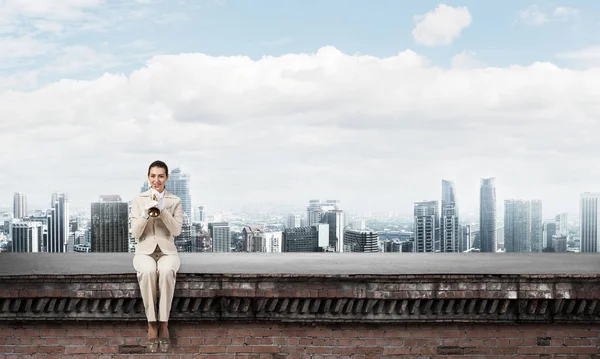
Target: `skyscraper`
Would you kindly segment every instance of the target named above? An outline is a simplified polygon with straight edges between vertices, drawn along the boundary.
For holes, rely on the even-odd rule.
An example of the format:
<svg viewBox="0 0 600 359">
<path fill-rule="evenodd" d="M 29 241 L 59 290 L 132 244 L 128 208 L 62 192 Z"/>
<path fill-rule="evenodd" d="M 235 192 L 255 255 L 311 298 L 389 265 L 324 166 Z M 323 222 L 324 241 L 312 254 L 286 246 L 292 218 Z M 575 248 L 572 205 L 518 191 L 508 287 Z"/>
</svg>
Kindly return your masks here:
<svg viewBox="0 0 600 359">
<path fill-rule="evenodd" d="M 481 179 L 480 194 L 480 248 L 481 252 L 496 252 L 497 245 L 496 240 L 496 197 L 495 178 Z"/>
<path fill-rule="evenodd" d="M 206 220 L 206 214 L 205 207 L 201 205 L 197 207 L 198 213 L 198 222 L 205 222 Z"/>
<path fill-rule="evenodd" d="M 288 217 L 287 224 L 286 228 L 296 228 L 301 226 L 301 216 L 296 214 L 289 214 Z"/>
<path fill-rule="evenodd" d="M 458 208 L 454 181 L 442 180 L 442 190 L 441 225 L 440 230 L 441 246 L 440 250 L 443 252 L 454 252 L 466 250 L 468 248 L 462 248 L 462 239 Z"/>
<path fill-rule="evenodd" d="M 600 252 L 600 210 L 599 206 L 600 198 L 600 193 L 591 193 L 587 192 L 580 195 L 580 216 L 581 252 Z"/>
<path fill-rule="evenodd" d="M 307 225 L 310 226 L 320 223 L 325 213 L 329 211 L 338 210 L 339 208 L 339 200 L 327 200 L 325 203 L 320 200 L 310 200 L 309 205 L 307 209 Z"/>
<path fill-rule="evenodd" d="M 530 252 L 531 234 L 531 202 L 524 200 L 510 199 L 504 201 L 504 245 L 507 252 Z"/>
<path fill-rule="evenodd" d="M 415 252 L 435 252 L 436 248 L 436 244 L 439 240 L 440 222 L 440 217 L 438 211 L 438 201 L 424 201 L 414 203 L 414 227 L 415 243 L 413 247 Z"/>
<path fill-rule="evenodd" d="M 43 228 L 42 223 L 31 221 L 20 221 L 12 223 L 12 252 L 40 252 Z"/>
<path fill-rule="evenodd" d="M 48 230 L 47 243 L 44 243 L 44 248 L 46 252 L 57 253 L 68 252 L 69 222 L 69 207 L 67 195 L 64 193 L 59 193 L 57 192 L 52 194 L 51 203 L 51 207 L 48 212 L 48 221 L 47 226 Z"/>
<path fill-rule="evenodd" d="M 567 236 L 569 235 L 568 228 L 568 214 L 566 213 L 561 213 L 555 216 L 555 221 L 557 225 L 556 232 L 557 235 L 563 236 Z"/>
<path fill-rule="evenodd" d="M 542 205 L 542 200 L 531 200 L 531 212 L 530 216 L 531 220 L 530 230 L 531 228 L 530 243 L 532 252 L 542 252 L 543 246 L 543 228 Z"/>
<path fill-rule="evenodd" d="M 213 252 L 230 252 L 231 248 L 230 227 L 228 222 L 215 222 L 208 224 L 208 228 L 212 242 L 212 246 Z"/>
<path fill-rule="evenodd" d="M 95 202 L 91 204 L 91 226 L 90 230 L 91 242 L 91 252 L 128 252 L 129 248 L 129 230 L 128 202 L 122 202 L 120 196 L 101 196 L 99 202 Z"/>
<path fill-rule="evenodd" d="M 329 226 L 329 246 L 337 252 L 343 252 L 344 238 L 345 214 L 342 210 L 336 209 L 335 210 L 331 210 L 324 213 L 320 223 L 327 223 Z"/>
<path fill-rule="evenodd" d="M 27 217 L 28 213 L 27 212 L 27 195 L 23 193 L 17 192 L 15 194 L 14 192 L 13 203 L 13 218 L 22 219 L 22 218 Z"/>
</svg>

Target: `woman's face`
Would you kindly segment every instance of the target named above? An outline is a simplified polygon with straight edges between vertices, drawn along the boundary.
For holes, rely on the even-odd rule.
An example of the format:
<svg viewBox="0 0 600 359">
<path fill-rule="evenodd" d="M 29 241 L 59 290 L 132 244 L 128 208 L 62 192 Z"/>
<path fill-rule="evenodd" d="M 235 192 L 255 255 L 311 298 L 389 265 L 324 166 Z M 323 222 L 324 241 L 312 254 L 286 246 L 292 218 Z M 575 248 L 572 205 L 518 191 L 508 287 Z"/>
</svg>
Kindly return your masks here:
<svg viewBox="0 0 600 359">
<path fill-rule="evenodd" d="M 151 167 L 148 177 L 148 180 L 152 188 L 161 193 L 164 189 L 165 184 L 168 178 L 165 169 L 160 167 Z"/>
</svg>

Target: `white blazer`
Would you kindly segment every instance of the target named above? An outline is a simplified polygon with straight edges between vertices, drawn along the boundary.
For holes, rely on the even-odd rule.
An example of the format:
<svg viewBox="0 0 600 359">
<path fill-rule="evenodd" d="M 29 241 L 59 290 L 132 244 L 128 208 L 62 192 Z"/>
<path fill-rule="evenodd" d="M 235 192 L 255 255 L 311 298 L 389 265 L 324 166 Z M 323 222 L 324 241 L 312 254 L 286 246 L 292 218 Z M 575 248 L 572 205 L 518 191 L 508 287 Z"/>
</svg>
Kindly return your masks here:
<svg viewBox="0 0 600 359">
<path fill-rule="evenodd" d="M 172 255 L 177 253 L 177 249 L 174 243 L 174 237 L 181 233 L 183 218 L 182 202 L 180 198 L 165 190 L 163 199 L 165 206 L 159 217 L 154 218 L 150 217 L 146 218 L 142 216 L 146 206 L 151 200 L 151 190 L 137 194 L 132 202 L 132 205 L 130 217 L 132 225 L 132 234 L 136 241 L 136 254 L 149 254 L 153 253 L 157 245 L 164 254 Z"/>
</svg>

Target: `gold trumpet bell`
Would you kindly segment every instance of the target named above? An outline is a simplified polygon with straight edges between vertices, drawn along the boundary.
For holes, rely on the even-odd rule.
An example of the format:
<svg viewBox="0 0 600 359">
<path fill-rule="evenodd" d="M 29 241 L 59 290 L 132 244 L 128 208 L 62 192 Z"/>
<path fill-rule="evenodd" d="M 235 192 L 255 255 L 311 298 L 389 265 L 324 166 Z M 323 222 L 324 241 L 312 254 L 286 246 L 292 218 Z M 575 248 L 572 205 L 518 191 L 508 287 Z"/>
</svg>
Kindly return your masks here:
<svg viewBox="0 0 600 359">
<path fill-rule="evenodd" d="M 153 217 L 154 218 L 159 216 L 160 214 L 160 210 L 155 206 L 148 209 L 148 213 L 149 217 Z M 155 194 L 153 194 L 152 200 L 156 202 L 157 200 L 157 198 Z"/>
</svg>

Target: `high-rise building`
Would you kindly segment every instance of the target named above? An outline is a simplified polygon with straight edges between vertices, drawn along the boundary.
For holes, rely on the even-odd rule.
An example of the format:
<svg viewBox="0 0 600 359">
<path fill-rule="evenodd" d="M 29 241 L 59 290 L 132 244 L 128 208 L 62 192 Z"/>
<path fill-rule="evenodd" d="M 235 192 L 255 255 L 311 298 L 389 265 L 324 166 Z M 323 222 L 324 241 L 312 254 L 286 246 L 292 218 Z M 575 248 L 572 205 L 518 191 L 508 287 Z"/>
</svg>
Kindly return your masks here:
<svg viewBox="0 0 600 359">
<path fill-rule="evenodd" d="M 206 220 L 206 211 L 204 206 L 200 205 L 201 206 L 197 206 L 198 214 L 198 222 L 205 222 Z"/>
<path fill-rule="evenodd" d="M 27 221 L 20 221 L 18 220 L 12 223 L 12 252 L 26 252 L 28 253 L 41 251 L 41 245 L 43 225 L 39 222 Z"/>
<path fill-rule="evenodd" d="M 261 227 L 257 227 L 247 226 L 242 229 L 242 234 L 243 250 L 246 252 L 260 252 L 263 246 L 260 244 L 254 244 L 257 243 L 261 243 L 262 239 L 261 235 L 265 230 Z"/>
<path fill-rule="evenodd" d="M 48 220 L 47 225 L 48 232 L 47 243 L 44 243 L 44 251 L 52 253 L 60 253 L 68 251 L 69 225 L 69 206 L 67 194 L 57 192 L 52 194 L 51 203 L 51 207 L 47 213 Z"/>
<path fill-rule="evenodd" d="M 121 197 L 117 195 L 108 195 L 106 196 L 101 196 L 98 202 L 91 203 L 91 226 L 90 230 L 91 242 L 91 252 L 129 252 L 129 223 L 128 202 L 121 202 Z"/>
<path fill-rule="evenodd" d="M 553 238 L 557 233 L 557 223 L 553 220 L 546 220 L 543 226 L 543 248 L 552 247 L 553 243 L 553 241 L 552 243 Z"/>
<path fill-rule="evenodd" d="M 462 237 L 460 224 L 458 222 L 458 216 L 456 213 L 456 208 L 454 203 L 450 202 L 445 205 L 442 209 L 441 225 L 440 229 L 441 241 L 441 246 L 440 250 L 443 252 L 459 252 L 462 248 L 461 243 Z"/>
<path fill-rule="evenodd" d="M 496 252 L 497 247 L 496 234 L 496 197 L 495 178 L 481 179 L 480 194 L 480 227 L 479 234 L 480 242 L 480 252 Z"/>
<path fill-rule="evenodd" d="M 452 252 L 463 251 L 467 249 L 461 246 L 462 242 L 461 228 L 460 224 L 458 202 L 456 196 L 456 191 L 454 182 L 449 180 L 442 179 L 441 225 L 440 230 L 441 246 L 440 250 L 444 252 Z"/>
<path fill-rule="evenodd" d="M 14 192 L 13 203 L 13 218 L 21 219 L 26 217 L 28 216 L 27 207 L 27 195 L 23 193 L 17 192 L 15 194 Z"/>
<path fill-rule="evenodd" d="M 214 222 L 208 224 L 208 228 L 212 242 L 212 248 L 213 252 L 231 252 L 231 242 L 230 227 L 228 222 Z"/>
<path fill-rule="evenodd" d="M 566 213 L 561 213 L 557 215 L 556 214 L 555 221 L 557 225 L 556 232 L 556 234 L 560 236 L 567 236 L 569 235 L 568 226 L 568 214 Z"/>
<path fill-rule="evenodd" d="M 423 201 L 414 203 L 414 234 L 415 236 L 413 248 L 415 252 L 436 252 L 436 245 L 439 240 L 440 224 L 440 217 L 438 213 L 438 201 Z"/>
<path fill-rule="evenodd" d="M 506 252 L 529 252 L 531 247 L 531 202 L 524 200 L 510 199 L 504 201 L 504 245 Z"/>
<path fill-rule="evenodd" d="M 344 234 L 344 252 L 353 252 L 374 253 L 379 252 L 378 243 L 378 234 L 376 231 L 366 230 L 361 230 L 347 229 Z"/>
<path fill-rule="evenodd" d="M 181 168 L 174 168 L 169 175 L 168 181 L 166 182 L 165 187 L 168 191 L 177 196 L 181 199 L 182 203 L 182 208 L 189 221 L 193 220 L 192 219 L 191 202 L 191 198 L 189 190 L 189 175 L 181 172 Z"/>
<path fill-rule="evenodd" d="M 567 252 L 567 238 L 568 237 L 564 236 L 555 235 L 552 240 L 552 248 L 553 248 L 555 252 Z"/>
<path fill-rule="evenodd" d="M 320 222 L 321 223 L 327 223 L 329 226 L 329 246 L 337 252 L 343 252 L 344 241 L 345 215 L 344 211 L 337 209 L 333 209 L 335 210 L 330 210 L 324 213 Z"/>
<path fill-rule="evenodd" d="M 531 248 L 531 252 L 542 252 L 543 246 L 543 223 L 542 204 L 542 200 L 531 200 L 531 216 L 530 214 L 531 221 L 530 230 L 531 228 L 530 242 Z"/>
<path fill-rule="evenodd" d="M 286 228 L 296 228 L 301 226 L 301 216 L 296 214 L 290 214 L 288 215 L 287 224 Z"/>
<path fill-rule="evenodd" d="M 462 252 L 466 251 L 472 247 L 473 240 L 472 235 L 472 226 L 474 225 L 467 224 L 462 227 L 461 241 L 461 245 L 459 246 L 459 250 Z"/>
<path fill-rule="evenodd" d="M 283 245 L 282 252 L 317 252 L 319 248 L 319 236 L 320 232 L 318 223 L 314 226 L 292 228 L 287 228 L 283 231 L 282 238 Z M 328 235 L 328 227 L 326 230 Z"/>
<path fill-rule="evenodd" d="M 580 252 L 600 252 L 600 210 L 599 205 L 600 197 L 600 193 L 591 193 L 587 192 L 580 195 L 580 227 L 581 245 Z"/>
<path fill-rule="evenodd" d="M 315 224 L 321 223 L 323 217 L 326 212 L 340 209 L 339 206 L 340 200 L 326 200 L 324 203 L 320 200 L 310 200 L 309 205 L 307 209 L 307 226 L 311 226 Z"/>
</svg>

